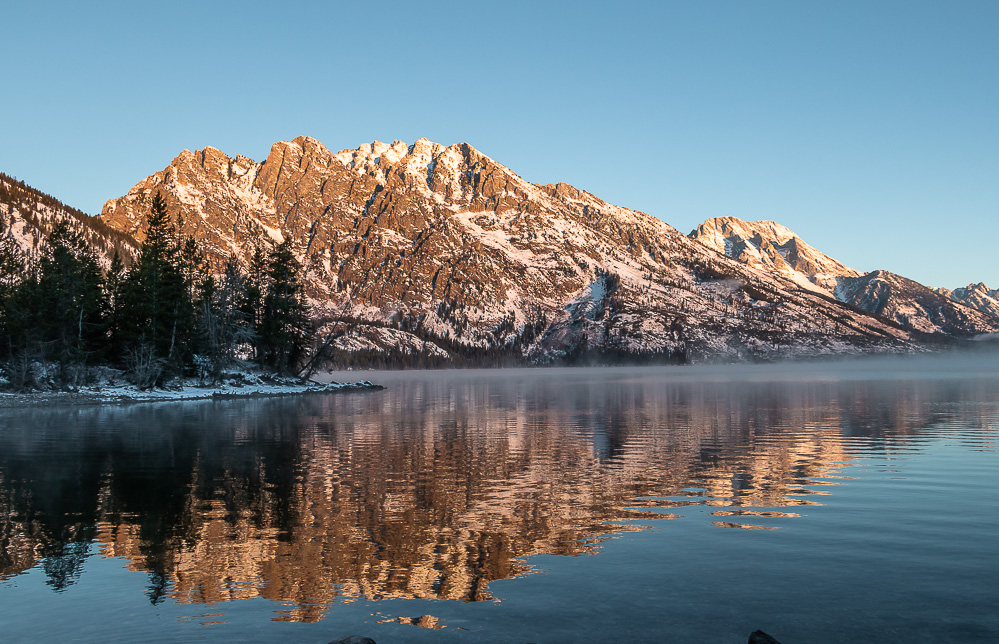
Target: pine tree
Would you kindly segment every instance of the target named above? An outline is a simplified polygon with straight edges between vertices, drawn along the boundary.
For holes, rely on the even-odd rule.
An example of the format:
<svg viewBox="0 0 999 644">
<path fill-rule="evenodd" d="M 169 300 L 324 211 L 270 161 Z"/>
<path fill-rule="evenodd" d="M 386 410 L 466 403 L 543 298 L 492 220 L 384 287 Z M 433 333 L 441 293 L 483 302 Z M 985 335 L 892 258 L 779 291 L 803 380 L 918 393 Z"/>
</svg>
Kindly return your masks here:
<svg viewBox="0 0 999 644">
<path fill-rule="evenodd" d="M 60 222 L 47 239 L 37 263 L 27 262 L 23 256 L 17 257 L 19 274 L 15 280 L 10 270 L 14 265 L 7 266 L 0 290 L 2 318 L 0 324 L 8 377 L 16 388 L 36 386 L 31 367 L 32 362 L 56 361 L 60 368 L 58 377 L 62 384 L 75 383 L 81 371 L 77 367 L 100 358 L 106 344 L 104 317 L 106 312 L 106 301 L 102 276 L 93 251 L 79 233 Z"/>
<path fill-rule="evenodd" d="M 11 295 L 25 274 L 26 259 L 20 249 L 12 238 L 4 235 L 0 235 L 0 298 Z"/>
<path fill-rule="evenodd" d="M 146 236 L 141 246 L 138 259 L 127 277 L 121 311 L 119 335 L 123 341 L 130 368 L 134 371 L 141 367 L 145 373 L 139 379 L 143 385 L 150 386 L 161 379 L 159 367 L 167 367 L 175 374 L 182 369 L 185 358 L 189 355 L 194 319 L 190 287 L 185 277 L 176 229 L 172 222 L 161 194 L 157 193 L 153 199 L 148 219 Z"/>
<path fill-rule="evenodd" d="M 258 359 L 266 366 L 280 373 L 290 373 L 294 371 L 303 355 L 306 344 L 307 321 L 303 287 L 300 281 L 301 266 L 295 257 L 289 240 L 285 240 L 268 254 L 266 289 L 262 304 L 261 320 L 258 332 Z"/>
<path fill-rule="evenodd" d="M 250 259 L 249 270 L 247 274 L 240 307 L 249 323 L 254 330 L 259 330 L 262 319 L 263 298 L 267 269 L 267 255 L 261 246 L 256 244 Z"/>
<path fill-rule="evenodd" d="M 120 336 L 122 309 L 125 298 L 124 291 L 126 283 L 126 275 L 124 263 L 117 247 L 105 276 L 105 282 L 108 310 L 105 319 L 106 333 L 109 347 L 119 346 Z M 118 356 L 107 356 L 113 359 Z"/>
<path fill-rule="evenodd" d="M 225 369 L 234 363 L 240 347 L 250 342 L 254 336 L 253 329 L 240 305 L 245 295 L 247 279 L 235 257 L 231 255 L 226 261 L 222 273 L 218 276 L 207 276 L 201 280 L 197 300 L 198 322 L 198 351 L 202 358 L 200 377 L 216 383 Z"/>
<path fill-rule="evenodd" d="M 60 222 L 50 235 L 39 265 L 35 307 L 38 331 L 43 341 L 53 345 L 48 356 L 63 365 L 86 362 L 87 358 L 102 353 L 106 342 L 104 318 L 107 310 L 107 300 L 103 285 L 103 278 L 95 256 L 81 235 Z"/>
<path fill-rule="evenodd" d="M 12 286 L 3 303 L 2 327 L 8 361 L 6 372 L 8 378 L 17 390 L 30 385 L 28 372 L 31 362 L 44 359 L 44 346 L 38 326 L 37 303 L 38 292 L 37 283 L 37 266 L 29 261 L 22 271 L 22 276 L 19 282 Z"/>
<path fill-rule="evenodd" d="M 19 312 L 13 310 L 15 292 L 25 276 L 27 261 L 12 238 L 5 235 L 0 234 L 0 357 L 10 358 L 16 351 L 11 333 L 16 333 L 15 329 Z"/>
</svg>

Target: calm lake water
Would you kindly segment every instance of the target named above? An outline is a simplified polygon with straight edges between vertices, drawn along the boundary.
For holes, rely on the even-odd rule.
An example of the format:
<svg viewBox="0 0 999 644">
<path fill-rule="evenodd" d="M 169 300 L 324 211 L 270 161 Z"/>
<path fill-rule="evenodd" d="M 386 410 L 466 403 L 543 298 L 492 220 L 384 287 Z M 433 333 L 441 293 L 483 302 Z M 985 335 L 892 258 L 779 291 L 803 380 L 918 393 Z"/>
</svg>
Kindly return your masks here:
<svg viewBox="0 0 999 644">
<path fill-rule="evenodd" d="M 742 642 L 759 627 L 786 644 L 834 642 L 999 642 L 999 354 L 975 359 L 900 359 L 780 366 L 434 372 L 339 375 L 338 380 L 366 378 L 387 385 L 385 391 L 255 400 L 0 410 L 0 640 L 7 642 L 323 642 L 355 632 L 384 642 Z"/>
</svg>

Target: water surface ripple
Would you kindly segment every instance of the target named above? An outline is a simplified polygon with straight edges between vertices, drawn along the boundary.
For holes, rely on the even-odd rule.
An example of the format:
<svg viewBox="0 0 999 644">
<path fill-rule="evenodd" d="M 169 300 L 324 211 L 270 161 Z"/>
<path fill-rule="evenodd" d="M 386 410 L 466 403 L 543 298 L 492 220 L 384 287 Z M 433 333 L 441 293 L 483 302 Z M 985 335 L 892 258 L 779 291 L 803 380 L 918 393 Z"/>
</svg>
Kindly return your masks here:
<svg viewBox="0 0 999 644">
<path fill-rule="evenodd" d="M 601 640 L 739 642 L 758 627 L 785 641 L 999 642 L 996 486 L 999 436 L 999 378 L 993 361 L 979 360 L 958 367 L 899 361 L 815 365 L 669 369 L 601 369 L 379 374 L 385 392 L 328 396 L 73 408 L 0 409 L 0 630 L 6 641 L 322 641 L 357 632 L 385 641 L 568 642 Z"/>
</svg>

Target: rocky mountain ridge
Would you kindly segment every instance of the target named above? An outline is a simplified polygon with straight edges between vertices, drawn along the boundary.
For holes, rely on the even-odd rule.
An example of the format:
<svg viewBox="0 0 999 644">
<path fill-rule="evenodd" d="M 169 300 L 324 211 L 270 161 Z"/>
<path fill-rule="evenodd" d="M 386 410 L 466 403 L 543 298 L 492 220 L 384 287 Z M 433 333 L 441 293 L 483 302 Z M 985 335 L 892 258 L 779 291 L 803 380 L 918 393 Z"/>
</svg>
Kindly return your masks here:
<svg viewBox="0 0 999 644">
<path fill-rule="evenodd" d="M 166 168 L 145 178 L 122 197 L 107 201 L 100 216 L 72 215 L 107 261 L 117 248 L 133 252 L 143 235 L 152 198 L 160 192 L 183 232 L 194 236 L 202 253 L 218 263 L 232 254 L 247 264 L 256 246 L 269 247 L 288 239 L 304 267 L 304 280 L 315 316 L 324 322 L 341 365 L 378 356 L 382 364 L 465 364 L 486 358 L 535 362 L 595 360 L 685 361 L 751 359 L 915 349 L 927 333 L 945 337 L 995 332 L 994 317 L 955 303 L 953 309 L 936 305 L 963 297 L 987 302 L 995 293 L 976 289 L 935 292 L 885 272 L 865 276 L 814 249 L 781 225 L 728 218 L 705 222 L 696 241 L 648 214 L 617 207 L 567 184 L 533 185 L 468 144 L 443 145 L 421 139 L 412 144 L 375 142 L 334 153 L 312 138 L 275 142 L 263 163 L 210 148 L 182 152 Z M 913 324 L 910 312 L 885 292 L 918 291 L 928 324 Z M 39 205 L 28 219 L 44 221 L 48 206 Z M 46 230 L 36 224 L 33 248 Z M 31 209 L 6 207 L 0 214 Z"/>
<path fill-rule="evenodd" d="M 87 243 L 95 250 L 99 260 L 106 267 L 116 251 L 120 252 L 123 260 L 128 262 L 138 250 L 138 242 L 131 236 L 108 226 L 98 218 L 91 217 L 8 175 L 0 173 L 0 253 L 9 267 L 4 269 L 21 274 L 30 263 L 38 259 L 47 236 L 61 223 L 83 236 Z"/>
<path fill-rule="evenodd" d="M 680 361 L 713 358 L 765 357 L 872 350 L 902 350 L 911 346 L 911 334 L 895 325 L 847 306 L 784 277 L 719 255 L 648 214 L 614 206 L 567 184 L 533 185 L 466 143 L 446 146 L 421 139 L 412 144 L 376 142 L 334 154 L 313 138 L 303 137 L 274 144 L 266 160 L 260 163 L 211 148 L 179 154 L 167 168 L 144 179 L 124 196 L 107 202 L 100 217 L 108 226 L 140 238 L 152 196 L 160 191 L 186 233 L 193 234 L 206 254 L 219 259 L 231 253 L 247 260 L 255 244 L 269 245 L 289 238 L 306 268 L 306 288 L 319 314 L 351 321 L 338 346 L 345 352 L 392 351 L 454 355 L 468 350 L 501 352 L 541 361 L 595 352 L 604 357 L 641 356 Z"/>
<path fill-rule="evenodd" d="M 816 250 L 785 227 L 771 221 L 747 222 L 730 216 L 708 220 L 690 233 L 690 237 L 700 243 L 740 262 L 780 274 L 806 287 L 816 288 L 841 301 L 896 323 L 909 330 L 921 333 L 962 336 L 999 332 L 999 302 L 983 283 L 952 291 L 933 289 L 888 271 L 878 270 L 863 274 Z"/>
<path fill-rule="evenodd" d="M 942 288 L 934 289 L 937 293 L 987 314 L 999 317 L 999 289 L 990 289 L 983 283 L 970 284 L 965 287 L 957 288 L 952 291 Z"/>
<path fill-rule="evenodd" d="M 720 217 L 707 220 L 690 233 L 690 237 L 704 245 L 748 265 L 780 274 L 806 288 L 817 288 L 826 293 L 833 294 L 838 284 L 838 279 L 845 277 L 859 277 L 861 273 L 815 249 L 787 228 L 773 221 L 746 222 L 734 217 Z"/>
</svg>

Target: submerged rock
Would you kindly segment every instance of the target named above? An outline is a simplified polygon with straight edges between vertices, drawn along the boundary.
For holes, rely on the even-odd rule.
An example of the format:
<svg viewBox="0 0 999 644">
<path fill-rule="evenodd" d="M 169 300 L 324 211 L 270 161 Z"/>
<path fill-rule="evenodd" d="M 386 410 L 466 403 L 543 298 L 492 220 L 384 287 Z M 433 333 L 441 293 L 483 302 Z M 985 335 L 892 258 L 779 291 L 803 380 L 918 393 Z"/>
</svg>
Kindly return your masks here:
<svg viewBox="0 0 999 644">
<path fill-rule="evenodd" d="M 377 644 L 373 639 L 364 636 L 354 635 L 350 635 L 329 642 L 328 644 Z"/>
<path fill-rule="evenodd" d="M 761 630 L 755 630 L 749 637 L 748 644 L 780 644 L 776 639 Z"/>
</svg>

